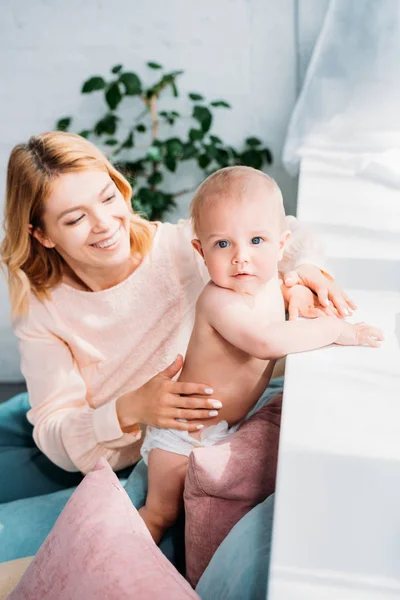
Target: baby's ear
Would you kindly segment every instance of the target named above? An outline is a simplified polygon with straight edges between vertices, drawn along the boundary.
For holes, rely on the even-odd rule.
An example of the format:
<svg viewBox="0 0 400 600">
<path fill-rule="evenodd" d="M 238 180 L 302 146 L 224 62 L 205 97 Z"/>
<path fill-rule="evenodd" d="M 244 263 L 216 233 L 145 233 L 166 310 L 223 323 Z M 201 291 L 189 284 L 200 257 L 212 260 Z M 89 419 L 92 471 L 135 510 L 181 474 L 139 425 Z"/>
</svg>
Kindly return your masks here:
<svg viewBox="0 0 400 600">
<path fill-rule="evenodd" d="M 192 245 L 202 257 L 204 260 L 204 254 L 201 243 L 199 239 L 194 238 L 191 242 Z"/>
<path fill-rule="evenodd" d="M 291 230 L 286 230 L 281 233 L 279 240 L 279 256 L 278 260 L 281 260 L 283 257 L 285 247 L 289 238 L 290 238 L 291 234 Z"/>
</svg>

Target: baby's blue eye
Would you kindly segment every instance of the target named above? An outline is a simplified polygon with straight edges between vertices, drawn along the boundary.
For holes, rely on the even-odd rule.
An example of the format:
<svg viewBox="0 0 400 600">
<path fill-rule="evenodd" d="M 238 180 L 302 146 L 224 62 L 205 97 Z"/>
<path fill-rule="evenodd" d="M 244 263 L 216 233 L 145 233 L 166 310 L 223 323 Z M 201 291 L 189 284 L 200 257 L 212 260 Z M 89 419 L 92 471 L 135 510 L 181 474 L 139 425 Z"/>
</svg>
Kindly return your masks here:
<svg viewBox="0 0 400 600">
<path fill-rule="evenodd" d="M 228 242 L 225 240 L 221 240 L 216 243 L 217 248 L 218 247 L 221 248 L 225 248 L 229 246 L 229 242 Z"/>
<path fill-rule="evenodd" d="M 257 236 L 258 237 L 253 237 L 251 241 L 253 245 L 254 244 L 257 245 L 257 244 L 261 244 L 263 241 L 263 239 L 261 237 Z"/>
</svg>

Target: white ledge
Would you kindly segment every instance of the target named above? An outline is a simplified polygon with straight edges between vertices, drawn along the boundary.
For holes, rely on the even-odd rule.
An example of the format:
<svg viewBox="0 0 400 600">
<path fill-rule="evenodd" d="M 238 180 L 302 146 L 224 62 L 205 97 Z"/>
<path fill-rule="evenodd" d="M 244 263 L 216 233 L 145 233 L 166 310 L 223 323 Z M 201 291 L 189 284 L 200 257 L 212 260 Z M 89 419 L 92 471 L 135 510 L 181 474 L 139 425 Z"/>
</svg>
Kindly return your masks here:
<svg viewBox="0 0 400 600">
<path fill-rule="evenodd" d="M 387 338 L 381 349 L 340 347 L 335 346 L 312 352 L 290 356 L 287 361 L 281 434 L 270 579 L 269 600 L 326 600 L 342 598 L 346 600 L 376 600 L 400 597 L 400 257 L 400 192 L 353 176 L 344 175 L 314 161 L 305 161 L 302 166 L 299 193 L 299 218 L 313 226 L 324 241 L 330 266 L 337 279 L 359 306 L 354 316 L 355 321 L 364 320 L 383 329 Z"/>
</svg>

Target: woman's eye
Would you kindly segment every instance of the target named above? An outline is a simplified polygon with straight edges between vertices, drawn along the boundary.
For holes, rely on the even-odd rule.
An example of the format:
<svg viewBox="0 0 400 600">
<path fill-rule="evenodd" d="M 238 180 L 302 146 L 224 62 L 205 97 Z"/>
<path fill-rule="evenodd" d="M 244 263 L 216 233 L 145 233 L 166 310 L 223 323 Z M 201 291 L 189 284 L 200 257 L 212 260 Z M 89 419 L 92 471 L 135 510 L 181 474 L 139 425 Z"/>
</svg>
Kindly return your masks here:
<svg viewBox="0 0 400 600">
<path fill-rule="evenodd" d="M 115 199 L 116 195 L 114 193 L 113 195 L 107 198 L 103 201 L 103 203 L 110 202 Z"/>
<path fill-rule="evenodd" d="M 253 245 L 254 244 L 257 245 L 257 244 L 261 244 L 264 241 L 263 238 L 262 238 L 258 236 L 254 237 L 253 237 L 251 241 Z"/>
<path fill-rule="evenodd" d="M 82 215 L 73 221 L 67 222 L 66 224 L 67 226 L 71 226 L 76 224 L 81 221 L 81 218 L 82 220 L 84 215 Z"/>
<path fill-rule="evenodd" d="M 218 247 L 221 248 L 225 248 L 229 246 L 229 242 L 225 240 L 221 240 L 216 243 L 217 248 Z"/>
</svg>

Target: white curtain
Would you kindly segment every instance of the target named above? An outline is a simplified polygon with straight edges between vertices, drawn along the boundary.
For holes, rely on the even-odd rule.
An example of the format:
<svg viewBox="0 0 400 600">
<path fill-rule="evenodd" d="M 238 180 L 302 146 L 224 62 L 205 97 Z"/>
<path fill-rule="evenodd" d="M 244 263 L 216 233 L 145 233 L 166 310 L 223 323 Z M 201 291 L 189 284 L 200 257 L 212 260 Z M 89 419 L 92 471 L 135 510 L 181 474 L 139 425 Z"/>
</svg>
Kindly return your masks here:
<svg viewBox="0 0 400 600">
<path fill-rule="evenodd" d="M 283 153 L 284 164 L 290 173 L 295 174 L 298 170 L 300 159 L 306 156 L 317 157 L 335 164 L 351 172 L 364 173 L 368 176 L 392 185 L 400 186 L 400 0 L 331 0 L 324 23 L 309 66 L 303 87 L 290 121 Z"/>
</svg>

